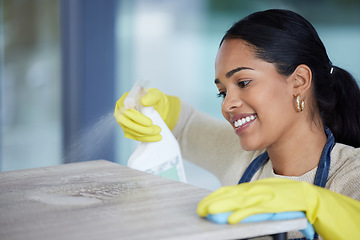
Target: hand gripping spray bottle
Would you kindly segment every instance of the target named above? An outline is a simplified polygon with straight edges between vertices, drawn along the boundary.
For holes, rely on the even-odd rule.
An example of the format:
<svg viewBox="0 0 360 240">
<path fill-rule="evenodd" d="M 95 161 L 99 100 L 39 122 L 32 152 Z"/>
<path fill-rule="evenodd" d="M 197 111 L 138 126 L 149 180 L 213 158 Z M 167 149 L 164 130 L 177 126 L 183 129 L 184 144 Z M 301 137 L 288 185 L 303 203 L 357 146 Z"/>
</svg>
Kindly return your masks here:
<svg viewBox="0 0 360 240">
<path fill-rule="evenodd" d="M 156 110 L 152 107 L 143 107 L 140 102 L 141 97 L 146 93 L 146 85 L 149 82 L 141 81 L 137 81 L 129 93 L 124 102 L 125 108 L 128 109 L 134 109 L 142 113 L 153 121 L 153 124 L 160 126 L 162 139 L 157 142 L 140 142 L 140 144 L 128 160 L 128 167 L 147 172 L 186 183 L 186 178 L 179 146 L 177 141 L 168 127 Z"/>
</svg>

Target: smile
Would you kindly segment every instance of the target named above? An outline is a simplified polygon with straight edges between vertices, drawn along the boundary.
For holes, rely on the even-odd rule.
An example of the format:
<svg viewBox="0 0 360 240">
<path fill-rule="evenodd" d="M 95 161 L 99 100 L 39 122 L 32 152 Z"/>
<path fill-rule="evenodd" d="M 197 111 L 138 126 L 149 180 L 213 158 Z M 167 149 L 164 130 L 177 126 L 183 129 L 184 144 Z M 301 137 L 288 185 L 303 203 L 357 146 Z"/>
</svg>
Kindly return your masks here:
<svg viewBox="0 0 360 240">
<path fill-rule="evenodd" d="M 237 129 L 237 127 L 241 127 L 241 126 L 254 120 L 257 118 L 257 114 L 253 114 L 248 116 L 247 116 L 239 119 L 235 121 L 234 120 L 234 125 Z"/>
</svg>

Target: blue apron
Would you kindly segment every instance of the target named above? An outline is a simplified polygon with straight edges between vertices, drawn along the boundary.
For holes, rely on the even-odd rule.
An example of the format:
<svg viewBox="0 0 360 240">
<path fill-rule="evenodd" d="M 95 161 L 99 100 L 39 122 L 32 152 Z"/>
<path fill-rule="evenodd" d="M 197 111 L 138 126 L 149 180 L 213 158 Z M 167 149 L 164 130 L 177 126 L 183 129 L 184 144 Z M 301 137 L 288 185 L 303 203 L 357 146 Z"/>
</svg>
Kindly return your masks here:
<svg viewBox="0 0 360 240">
<path fill-rule="evenodd" d="M 320 159 L 315 177 L 314 184 L 315 185 L 319 186 L 324 188 L 326 184 L 329 172 L 331 160 L 330 156 L 332 149 L 335 144 L 335 140 L 333 135 L 329 128 L 325 127 L 325 132 L 327 136 L 327 141 L 322 152 Z M 268 153 L 266 151 L 253 160 L 245 171 L 238 183 L 239 184 L 247 182 L 250 182 L 252 178 L 259 169 L 269 161 Z M 318 235 L 316 233 L 313 239 L 318 239 Z"/>
</svg>

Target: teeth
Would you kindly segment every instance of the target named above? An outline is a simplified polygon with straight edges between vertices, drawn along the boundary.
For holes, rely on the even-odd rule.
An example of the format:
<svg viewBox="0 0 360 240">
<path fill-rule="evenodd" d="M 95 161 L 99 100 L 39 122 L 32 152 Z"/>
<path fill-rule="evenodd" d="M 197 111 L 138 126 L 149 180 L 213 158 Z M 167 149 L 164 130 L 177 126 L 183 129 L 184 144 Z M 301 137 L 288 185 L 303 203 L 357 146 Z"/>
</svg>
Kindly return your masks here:
<svg viewBox="0 0 360 240">
<path fill-rule="evenodd" d="M 238 120 L 234 122 L 234 126 L 236 127 L 240 127 L 240 126 L 244 125 L 244 124 L 254 120 L 256 118 L 256 114 L 254 115 L 248 116 L 244 118 L 238 119 Z"/>
</svg>

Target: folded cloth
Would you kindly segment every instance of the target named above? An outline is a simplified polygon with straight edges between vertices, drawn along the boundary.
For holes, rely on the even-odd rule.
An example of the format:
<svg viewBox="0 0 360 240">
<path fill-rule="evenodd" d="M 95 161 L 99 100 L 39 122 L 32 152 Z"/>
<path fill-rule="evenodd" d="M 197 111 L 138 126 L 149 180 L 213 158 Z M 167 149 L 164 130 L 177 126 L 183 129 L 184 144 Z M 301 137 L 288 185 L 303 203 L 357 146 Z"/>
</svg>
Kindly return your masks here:
<svg viewBox="0 0 360 240">
<path fill-rule="evenodd" d="M 297 211 L 295 212 L 290 212 L 270 213 L 258 214 L 252 215 L 242 220 L 240 223 L 244 223 L 257 222 L 266 221 L 287 220 L 301 218 L 306 218 L 305 212 Z M 228 217 L 233 213 L 231 212 L 227 212 L 223 213 L 213 214 L 208 214 L 205 218 L 215 223 L 222 224 L 226 224 L 227 222 Z M 308 239 L 313 239 L 313 237 L 315 232 L 313 227 L 308 221 L 307 223 L 307 227 L 299 231 Z"/>
</svg>

